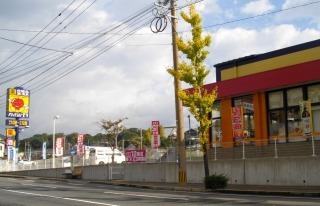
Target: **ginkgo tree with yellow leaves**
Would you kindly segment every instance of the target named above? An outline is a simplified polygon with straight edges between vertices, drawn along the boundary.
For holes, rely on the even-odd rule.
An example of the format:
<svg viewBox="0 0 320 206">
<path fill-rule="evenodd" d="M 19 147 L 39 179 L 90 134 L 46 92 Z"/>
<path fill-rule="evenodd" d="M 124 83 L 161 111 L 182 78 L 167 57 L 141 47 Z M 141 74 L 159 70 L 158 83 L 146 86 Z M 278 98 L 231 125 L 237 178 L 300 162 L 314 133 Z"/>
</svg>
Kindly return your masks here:
<svg viewBox="0 0 320 206">
<path fill-rule="evenodd" d="M 166 71 L 179 80 L 192 86 L 192 88 L 185 90 L 178 91 L 178 95 L 184 106 L 188 107 L 190 112 L 199 123 L 198 131 L 199 131 L 201 147 L 204 155 L 203 157 L 204 163 L 205 177 L 209 176 L 208 154 L 209 146 L 209 138 L 208 131 L 211 126 L 212 122 L 208 115 L 212 110 L 213 103 L 217 97 L 217 88 L 210 92 L 209 92 L 203 87 L 205 78 L 209 75 L 210 71 L 205 66 L 204 62 L 210 52 L 206 49 L 211 45 L 211 36 L 209 35 L 202 36 L 202 25 L 201 27 L 202 20 L 194 5 L 191 5 L 188 13 L 181 12 L 181 16 L 192 28 L 192 38 L 185 40 L 180 35 L 177 39 L 177 45 L 178 51 L 182 52 L 184 58 L 180 62 L 177 69 L 169 68 Z"/>
</svg>

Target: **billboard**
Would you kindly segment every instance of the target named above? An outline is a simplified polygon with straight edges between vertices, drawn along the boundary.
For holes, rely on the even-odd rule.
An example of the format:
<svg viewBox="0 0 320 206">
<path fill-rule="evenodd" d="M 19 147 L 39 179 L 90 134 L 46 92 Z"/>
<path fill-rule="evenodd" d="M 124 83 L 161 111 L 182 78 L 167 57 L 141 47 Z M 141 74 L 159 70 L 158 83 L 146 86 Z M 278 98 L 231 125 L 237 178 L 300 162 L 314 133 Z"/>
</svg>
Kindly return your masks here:
<svg viewBox="0 0 320 206">
<path fill-rule="evenodd" d="M 15 88 L 11 88 L 7 89 L 7 100 L 6 117 L 17 118 L 29 118 L 29 106 L 30 98 L 29 100 L 30 95 L 30 91 L 29 90 L 25 90 L 22 88 L 17 87 Z"/>
<path fill-rule="evenodd" d="M 160 146 L 160 125 L 159 121 L 152 121 L 151 130 L 152 135 L 152 139 L 151 144 L 152 148 L 159 148 Z"/>
<path fill-rule="evenodd" d="M 141 149 L 139 150 L 126 150 L 125 152 L 125 156 L 126 162 L 146 162 L 146 150 Z"/>
</svg>

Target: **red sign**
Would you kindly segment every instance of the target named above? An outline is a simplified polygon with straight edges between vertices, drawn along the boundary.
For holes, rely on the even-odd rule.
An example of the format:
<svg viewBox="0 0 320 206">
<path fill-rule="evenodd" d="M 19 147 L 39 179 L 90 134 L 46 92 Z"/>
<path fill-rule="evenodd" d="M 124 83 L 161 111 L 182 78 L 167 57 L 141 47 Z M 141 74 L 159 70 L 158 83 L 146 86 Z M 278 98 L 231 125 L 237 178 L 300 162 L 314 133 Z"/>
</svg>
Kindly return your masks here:
<svg viewBox="0 0 320 206">
<path fill-rule="evenodd" d="M 232 125 L 233 131 L 233 137 L 236 139 L 242 139 L 243 137 L 243 131 L 244 127 L 243 120 L 243 108 L 239 106 L 235 107 L 232 107 L 231 110 Z"/>
<path fill-rule="evenodd" d="M 77 155 L 83 155 L 84 153 L 84 135 L 82 134 L 78 134 L 77 141 Z"/>
<path fill-rule="evenodd" d="M 139 150 L 126 150 L 125 153 L 126 162 L 146 162 L 146 150 L 141 150 L 141 149 Z"/>
<path fill-rule="evenodd" d="M 6 144 L 7 148 L 9 146 L 15 146 L 15 140 L 7 138 L 6 140 Z"/>
<path fill-rule="evenodd" d="M 159 148 L 160 146 L 160 125 L 159 121 L 152 121 L 152 125 L 151 129 L 152 135 L 152 140 L 151 144 L 152 148 Z"/>
<path fill-rule="evenodd" d="M 63 156 L 63 151 L 64 141 L 62 137 L 58 138 L 57 137 L 56 144 L 56 156 Z"/>
</svg>

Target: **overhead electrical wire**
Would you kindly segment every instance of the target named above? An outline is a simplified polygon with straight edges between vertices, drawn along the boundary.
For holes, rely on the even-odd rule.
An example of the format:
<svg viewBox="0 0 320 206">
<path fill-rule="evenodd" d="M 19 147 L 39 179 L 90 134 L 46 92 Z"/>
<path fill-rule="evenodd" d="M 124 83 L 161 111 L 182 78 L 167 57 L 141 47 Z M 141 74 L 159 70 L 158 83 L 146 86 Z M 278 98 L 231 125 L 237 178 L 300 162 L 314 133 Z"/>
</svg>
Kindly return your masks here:
<svg viewBox="0 0 320 206">
<path fill-rule="evenodd" d="M 113 45 L 109 45 L 107 49 L 102 52 L 99 53 L 99 54 L 91 56 L 90 60 L 82 62 L 81 62 L 73 68 L 73 71 L 74 71 L 79 68 L 85 64 L 86 64 L 102 54 L 103 53 L 111 48 L 117 44 L 115 42 Z M 78 46 L 76 49 L 80 49 L 89 44 L 93 42 L 93 40 L 89 40 L 89 42 L 86 42 L 79 45 Z M 142 14 L 137 14 L 135 17 L 130 19 L 130 18 L 127 20 L 131 21 L 139 15 L 141 15 Z M 152 8 L 151 7 L 147 7 L 144 12 L 145 12 Z M 127 34 L 126 38 L 133 34 L 135 32 L 131 32 L 129 36 Z M 63 74 L 59 79 L 66 75 L 68 74 Z M 101 36 L 100 38 L 106 34 L 104 33 L 103 35 L 99 35 Z M 93 47 L 93 48 L 97 48 L 99 45 L 95 46 L 97 47 Z M 147 23 L 140 28 L 143 28 Z M 72 71 L 70 72 L 71 71 L 67 72 L 70 74 Z M 21 75 L 22 77 L 25 73 L 22 75 Z M 113 31 L 112 29 L 111 32 Z M 123 40 L 125 39 L 124 37 Z M 122 29 L 121 31 L 123 31 Z M 34 77 L 33 79 L 35 79 Z"/>
<path fill-rule="evenodd" d="M 24 45 L 20 48 L 18 50 L 3 61 L 0 64 L 0 66 L 10 59 L 20 51 L 34 39 L 48 27 L 59 17 L 76 1 L 74 0 L 66 7 L 51 21 L 41 30 L 34 36 Z"/>
<path fill-rule="evenodd" d="M 73 51 L 78 51 L 107 35 L 123 35 L 123 38 L 119 39 L 111 44 L 107 46 L 99 52 L 91 55 L 90 58 L 85 59 L 61 73 L 57 76 L 54 77 L 50 76 L 46 76 L 48 77 L 52 77 L 50 80 L 42 83 L 40 81 L 32 85 L 34 90 L 32 91 L 35 92 L 39 91 L 42 89 L 46 87 L 78 69 L 84 65 L 90 62 L 101 55 L 115 46 L 127 38 L 133 35 L 136 31 L 137 30 L 132 30 L 128 33 L 124 33 L 124 34 L 117 32 L 113 33 L 112 34 L 113 30 L 111 30 L 107 32 L 97 33 L 93 33 L 92 36 L 96 36 L 97 37 L 92 39 L 88 38 L 87 38 L 81 42 L 81 41 L 71 46 L 77 45 L 78 46 L 72 48 L 72 49 L 65 51 L 71 51 L 73 48 Z M 309 5 L 312 4 L 319 3 L 320 1 L 315 1 L 317 2 L 313 2 L 306 4 L 297 6 L 268 13 L 254 16 L 233 21 L 226 22 L 221 24 L 217 24 L 203 27 L 203 28 L 207 28 L 232 23 L 239 21 L 242 21 L 258 17 L 263 16 L 280 12 Z M 30 78 L 30 79 L 23 83 L 23 85 L 26 85 L 32 82 L 38 78 Z M 42 75 L 46 73 L 45 71 L 41 71 L 42 74 L 37 76 L 38 77 Z M 54 67 L 54 66 L 51 65 L 50 69 L 46 69 L 48 71 Z M 98 48 L 98 45 L 102 46 L 98 44 L 93 48 Z M 141 24 L 141 28 L 143 28 L 143 24 Z M 146 25 L 148 25 L 148 23 L 144 24 Z M 60 34 L 62 33 L 64 32 L 60 32 Z M 86 34 L 90 34 L 92 33 L 88 33 Z M 54 33 L 54 31 L 51 32 Z M 181 33 L 183 32 L 178 32 Z"/>
<path fill-rule="evenodd" d="M 53 31 L 60 26 L 61 26 L 64 21 L 65 21 L 77 10 L 87 1 L 85 0 L 80 4 L 68 15 L 57 25 L 50 31 Z M 1 73 L 9 72 L 7 71 L 9 71 L 31 56 L 40 49 L 37 49 L 30 54 L 25 57 L 13 66 Z M 30 49 L 29 50 L 25 52 L 13 61 L 8 65 L 7 66 L 7 67 L 15 62 L 26 54 Z M 52 37 L 40 46 L 41 47 L 42 47 L 50 41 L 60 33 L 55 33 L 54 37 Z M 35 45 L 36 45 L 46 38 L 50 33 L 47 33 L 47 34 L 35 43 Z M 64 28 L 60 30 L 61 32 Z M 90 7 L 92 5 L 91 3 Z M 78 18 L 78 17 L 79 16 L 75 17 Z M 0 71 L 2 70 L 1 68 Z M 74 21 L 73 19 L 72 21 Z"/>
<path fill-rule="evenodd" d="M 76 70 L 82 66 L 88 63 L 99 56 L 113 47 L 118 43 L 122 41 L 132 35 L 137 29 L 135 29 L 134 32 L 130 31 L 130 35 L 124 36 L 119 40 L 116 41 L 111 44 L 106 46 L 106 49 L 102 50 L 98 53 L 95 54 L 91 56 L 89 60 L 84 60 L 71 68 L 73 70 L 69 71 L 64 72 L 66 73 L 58 74 L 61 76 L 56 79 L 55 78 L 57 77 L 51 78 L 50 82 L 49 84 L 47 79 L 45 83 L 43 83 L 47 86 L 67 75 Z M 110 38 L 96 45 L 95 49 L 96 48 L 110 39 L 111 37 Z M 140 29 L 142 28 L 149 23 L 150 19 L 149 19 L 147 23 L 145 23 L 141 26 L 138 28 Z M 77 59 L 73 61 L 75 61 L 83 57 L 84 56 L 82 56 Z M 124 28 L 119 31 L 120 32 L 122 31 L 127 28 Z M 93 48 L 89 50 L 92 51 L 94 48 Z M 130 25 L 126 27 L 129 28 L 130 26 Z M 139 19 L 135 20 L 138 21 Z"/>
</svg>

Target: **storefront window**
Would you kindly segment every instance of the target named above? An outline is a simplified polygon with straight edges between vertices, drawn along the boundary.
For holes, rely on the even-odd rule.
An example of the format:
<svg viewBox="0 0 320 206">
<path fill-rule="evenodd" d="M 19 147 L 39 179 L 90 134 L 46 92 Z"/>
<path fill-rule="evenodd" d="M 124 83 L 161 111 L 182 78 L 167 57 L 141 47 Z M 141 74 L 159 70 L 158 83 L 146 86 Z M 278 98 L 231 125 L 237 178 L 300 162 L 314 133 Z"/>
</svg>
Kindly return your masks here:
<svg viewBox="0 0 320 206">
<path fill-rule="evenodd" d="M 213 105 L 212 114 L 212 138 L 213 144 L 220 145 L 220 143 L 222 139 L 221 121 L 221 101 L 215 101 Z"/>
<path fill-rule="evenodd" d="M 319 136 L 320 134 L 320 123 L 319 125 L 320 119 L 320 105 L 318 106 L 313 106 L 312 109 L 313 125 L 313 131 L 314 135 L 315 135 Z"/>
<path fill-rule="evenodd" d="M 272 92 L 268 93 L 268 106 L 269 130 L 269 134 L 270 138 L 276 138 L 287 137 L 286 141 L 305 141 L 304 126 L 301 119 L 301 111 L 300 104 L 304 101 L 310 100 L 311 104 L 312 113 L 313 129 L 313 135 L 320 139 L 320 97 L 320 83 L 315 85 L 308 85 L 294 88 L 286 89 L 280 91 Z M 283 101 L 285 94 L 286 96 L 286 102 Z"/>
<path fill-rule="evenodd" d="M 320 119 L 320 84 L 316 84 L 318 85 L 312 85 L 307 87 L 308 97 L 311 103 L 312 111 L 313 130 L 313 135 L 319 137 L 320 135 L 320 123 L 319 125 Z"/>
<path fill-rule="evenodd" d="M 254 136 L 254 111 L 253 96 L 251 95 L 248 96 L 241 97 L 239 98 L 235 98 L 233 104 L 234 102 L 234 106 L 243 106 L 244 128 L 244 132 L 243 134 L 244 138 L 253 138 Z"/>
<path fill-rule="evenodd" d="M 296 88 L 288 90 L 287 91 L 287 103 L 288 107 L 292 106 L 296 106 L 299 105 L 300 102 L 303 101 L 303 94 L 301 86 L 300 88 Z"/>
<path fill-rule="evenodd" d="M 269 118 L 269 134 L 270 136 L 274 136 L 278 138 L 282 138 L 285 137 L 285 117 L 284 110 L 282 109 L 280 110 L 278 110 L 270 111 Z"/>
<path fill-rule="evenodd" d="M 316 85 L 308 86 L 308 96 L 311 103 L 313 103 L 320 102 L 320 84 Z"/>
<path fill-rule="evenodd" d="M 282 91 L 278 91 L 278 92 L 269 93 L 268 100 L 269 98 L 269 109 L 283 108 L 284 104 L 283 106 L 283 93 Z"/>
<path fill-rule="evenodd" d="M 268 94 L 269 106 L 269 134 L 271 138 L 284 138 L 285 136 L 285 120 L 286 122 L 283 98 L 283 91 L 276 91 L 278 92 L 273 92 Z"/>
<path fill-rule="evenodd" d="M 291 137 L 303 137 L 303 126 L 301 120 L 301 116 L 299 103 L 303 101 L 303 92 L 302 87 L 298 87 L 300 88 L 295 88 L 287 90 L 287 107 L 288 105 L 287 112 L 288 132 L 288 136 Z"/>
</svg>

